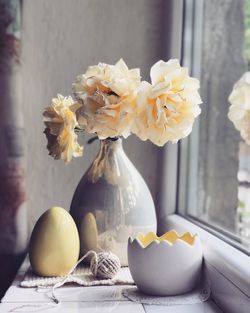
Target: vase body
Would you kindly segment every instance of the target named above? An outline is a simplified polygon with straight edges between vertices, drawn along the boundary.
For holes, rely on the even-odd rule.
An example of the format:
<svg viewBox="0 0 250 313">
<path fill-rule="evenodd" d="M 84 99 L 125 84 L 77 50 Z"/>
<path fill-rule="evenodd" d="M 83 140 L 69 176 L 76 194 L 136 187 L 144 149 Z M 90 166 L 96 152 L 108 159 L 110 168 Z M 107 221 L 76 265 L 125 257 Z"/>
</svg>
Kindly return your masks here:
<svg viewBox="0 0 250 313">
<path fill-rule="evenodd" d="M 101 251 L 110 251 L 118 256 L 123 266 L 128 265 L 127 256 L 127 244 L 129 236 L 135 236 L 140 232 L 156 231 L 156 220 L 155 209 L 152 197 L 148 188 L 142 177 L 124 152 L 121 139 L 113 140 L 111 139 L 101 140 L 101 145 L 99 153 L 79 183 L 72 200 L 70 212 L 76 223 L 79 233 L 81 245 L 81 256 L 90 250 Z"/>
</svg>

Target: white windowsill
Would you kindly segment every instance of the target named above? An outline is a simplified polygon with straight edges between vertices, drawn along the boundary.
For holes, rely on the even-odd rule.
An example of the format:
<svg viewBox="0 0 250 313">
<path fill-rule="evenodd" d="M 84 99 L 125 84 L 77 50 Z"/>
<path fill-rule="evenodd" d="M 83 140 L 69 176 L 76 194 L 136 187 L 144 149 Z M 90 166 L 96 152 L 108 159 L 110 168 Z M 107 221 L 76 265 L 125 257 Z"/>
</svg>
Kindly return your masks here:
<svg viewBox="0 0 250 313">
<path fill-rule="evenodd" d="M 238 312 L 245 313 L 250 313 L 250 257 L 205 230 L 182 217 L 177 215 L 169 215 L 164 224 L 167 230 L 174 228 L 179 232 L 190 231 L 199 235 L 202 241 L 203 245 L 205 269 L 206 270 L 211 284 L 212 296 L 218 304 L 225 312 L 232 313 Z"/>
<path fill-rule="evenodd" d="M 6 293 L 0 304 L 0 313 L 15 312 L 37 312 L 39 311 L 65 313 L 72 312 L 76 313 L 80 312 L 91 313 L 95 312 L 108 313 L 125 313 L 129 312 L 138 313 L 195 313 L 223 313 L 210 298 L 208 301 L 196 304 L 178 305 L 167 306 L 155 305 L 143 305 L 136 303 L 130 301 L 122 295 L 121 291 L 126 286 L 98 286 L 86 287 L 64 286 L 56 290 L 57 295 L 61 301 L 60 305 L 54 306 L 53 305 L 48 297 L 47 290 L 38 292 L 36 288 L 21 288 L 19 284 L 29 265 L 28 259 L 26 258 L 18 273 L 15 280 Z"/>
</svg>

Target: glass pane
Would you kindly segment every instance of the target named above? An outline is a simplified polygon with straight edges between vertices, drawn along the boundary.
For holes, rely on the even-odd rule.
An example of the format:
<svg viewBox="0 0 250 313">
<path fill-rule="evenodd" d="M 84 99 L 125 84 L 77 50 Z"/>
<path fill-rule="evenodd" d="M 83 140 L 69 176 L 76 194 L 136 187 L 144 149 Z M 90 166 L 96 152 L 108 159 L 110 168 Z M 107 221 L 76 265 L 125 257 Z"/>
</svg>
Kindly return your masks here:
<svg viewBox="0 0 250 313">
<path fill-rule="evenodd" d="M 250 67 L 250 0 L 220 0 L 218 1 L 204 1 L 203 15 L 202 49 L 201 72 L 201 95 L 203 100 L 202 113 L 200 117 L 198 147 L 198 164 L 197 179 L 195 174 L 192 170 L 189 174 L 189 184 L 197 180 L 197 193 L 188 195 L 188 213 L 211 224 L 218 226 L 237 235 L 245 246 L 250 247 L 250 110 L 250 74 L 243 81 L 244 88 L 239 87 L 233 101 L 237 103 L 237 108 L 233 108 L 233 115 L 234 123 L 229 119 L 228 115 L 230 104 L 229 97 L 235 84 Z M 190 155 L 192 163 L 192 150 Z M 240 115 L 242 119 L 239 123 Z M 247 135 L 249 140 L 247 143 Z"/>
</svg>

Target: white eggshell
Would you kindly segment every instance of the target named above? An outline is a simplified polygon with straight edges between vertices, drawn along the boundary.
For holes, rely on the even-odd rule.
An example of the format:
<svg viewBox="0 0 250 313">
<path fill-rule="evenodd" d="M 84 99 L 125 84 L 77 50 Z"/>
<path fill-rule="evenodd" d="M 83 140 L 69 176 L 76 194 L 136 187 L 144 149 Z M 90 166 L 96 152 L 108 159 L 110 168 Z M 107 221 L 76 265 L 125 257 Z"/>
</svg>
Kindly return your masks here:
<svg viewBox="0 0 250 313">
<path fill-rule="evenodd" d="M 179 239 L 173 244 L 169 243 L 165 240 L 161 241 L 154 240 L 151 244 L 144 248 L 142 244 L 136 239 L 129 238 L 128 245 L 128 261 L 130 270 L 133 278 L 138 288 L 143 292 L 147 294 L 159 296 L 165 296 L 181 294 L 185 293 L 193 289 L 199 277 L 202 263 L 202 248 L 200 239 L 196 236 L 192 245 Z"/>
</svg>

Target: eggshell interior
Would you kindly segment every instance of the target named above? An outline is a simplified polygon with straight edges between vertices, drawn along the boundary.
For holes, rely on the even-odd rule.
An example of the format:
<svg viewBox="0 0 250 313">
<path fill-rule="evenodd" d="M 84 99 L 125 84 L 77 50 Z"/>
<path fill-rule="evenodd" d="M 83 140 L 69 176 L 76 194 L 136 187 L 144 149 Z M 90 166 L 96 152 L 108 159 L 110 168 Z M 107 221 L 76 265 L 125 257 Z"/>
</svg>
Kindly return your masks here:
<svg viewBox="0 0 250 313">
<path fill-rule="evenodd" d="M 184 233 L 181 237 L 175 230 L 171 230 L 159 237 L 154 233 L 152 232 L 146 233 L 148 234 L 140 233 L 138 234 L 136 238 L 141 244 L 144 248 L 145 248 L 150 245 L 153 241 L 159 241 L 157 242 L 166 241 L 170 244 L 174 244 L 178 239 L 183 241 L 190 245 L 193 245 L 196 235 L 192 235 L 192 234 L 188 232 Z"/>
</svg>

